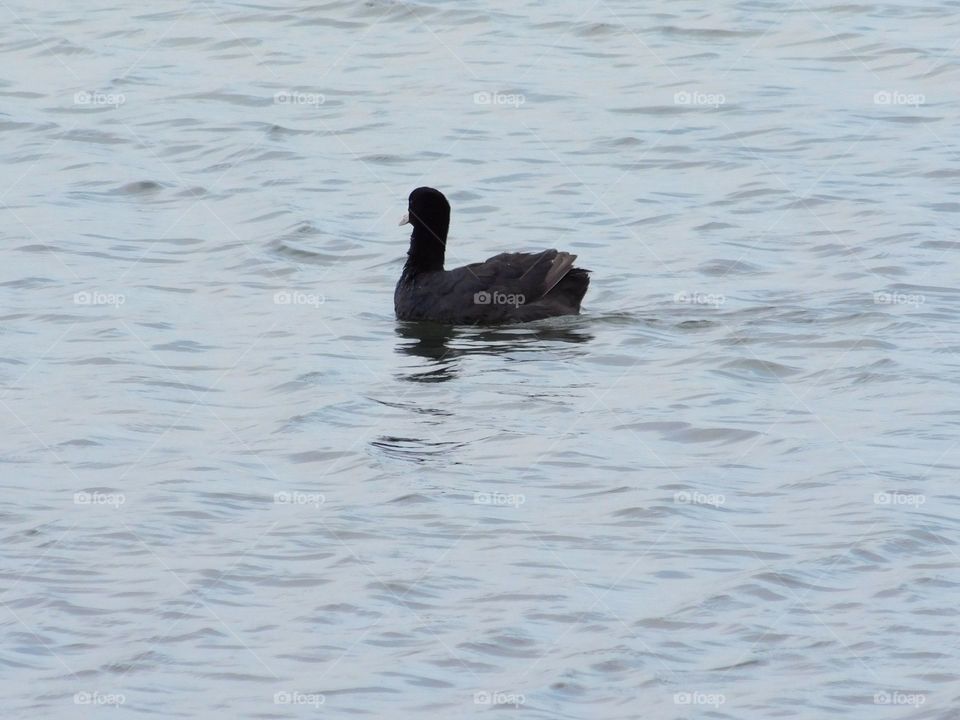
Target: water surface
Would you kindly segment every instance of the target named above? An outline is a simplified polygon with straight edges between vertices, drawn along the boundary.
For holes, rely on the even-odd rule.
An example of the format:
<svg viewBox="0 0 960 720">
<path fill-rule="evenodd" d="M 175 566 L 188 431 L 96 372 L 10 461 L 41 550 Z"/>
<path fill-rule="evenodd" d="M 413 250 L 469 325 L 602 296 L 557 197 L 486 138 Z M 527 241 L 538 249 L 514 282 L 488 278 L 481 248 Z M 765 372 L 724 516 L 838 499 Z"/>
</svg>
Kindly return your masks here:
<svg viewBox="0 0 960 720">
<path fill-rule="evenodd" d="M 0 213 L 3 222 L 0 499 L 0 677 L 6 717 L 300 718 L 305 716 L 447 718 L 495 711 L 530 718 L 952 718 L 958 703 L 957 561 L 958 193 L 956 3 L 719 2 L 242 2 L 42 4 L 11 0 L 1 6 Z M 440 187 L 454 204 L 448 261 L 458 265 L 508 250 L 559 247 L 594 272 L 583 316 L 495 330 L 408 325 L 392 318 L 392 289 L 404 259 L 406 232 L 395 225 L 414 186 Z"/>
</svg>

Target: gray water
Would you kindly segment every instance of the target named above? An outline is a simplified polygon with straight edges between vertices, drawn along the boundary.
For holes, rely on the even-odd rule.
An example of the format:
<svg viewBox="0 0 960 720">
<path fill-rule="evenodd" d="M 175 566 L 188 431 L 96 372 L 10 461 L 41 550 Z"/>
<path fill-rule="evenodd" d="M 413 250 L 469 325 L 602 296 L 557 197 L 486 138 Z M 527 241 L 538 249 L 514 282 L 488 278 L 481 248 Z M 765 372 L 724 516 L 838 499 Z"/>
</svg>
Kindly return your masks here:
<svg viewBox="0 0 960 720">
<path fill-rule="evenodd" d="M 814 0 L 500 3 L 421 1 L 70 3 L 0 2 L 0 216 L 2 220 L 0 679 L 3 718 L 277 718 L 326 717 L 452 718 L 490 712 L 526 718 L 954 718 L 960 701 L 958 425 L 958 35 L 958 2 L 848 4 Z M 440 187 L 454 205 L 448 263 L 463 264 L 507 250 L 565 248 L 594 273 L 582 316 L 516 327 L 445 329 L 399 324 L 391 312 L 409 229 L 395 227 L 414 186 Z"/>
</svg>

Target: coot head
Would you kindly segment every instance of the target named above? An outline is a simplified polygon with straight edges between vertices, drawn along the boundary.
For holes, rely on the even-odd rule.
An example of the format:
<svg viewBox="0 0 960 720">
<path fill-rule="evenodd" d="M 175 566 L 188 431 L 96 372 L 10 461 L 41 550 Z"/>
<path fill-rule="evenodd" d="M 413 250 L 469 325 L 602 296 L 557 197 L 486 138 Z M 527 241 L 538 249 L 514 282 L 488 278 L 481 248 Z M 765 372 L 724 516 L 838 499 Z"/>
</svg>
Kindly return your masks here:
<svg viewBox="0 0 960 720">
<path fill-rule="evenodd" d="M 428 187 L 419 187 L 411 192 L 408 201 L 408 212 L 401 220 L 399 225 L 412 224 L 415 230 L 422 228 L 432 234 L 440 241 L 445 243 L 449 226 L 450 214 L 450 205 L 444 195 L 438 190 Z"/>
<path fill-rule="evenodd" d="M 450 205 L 444 195 L 438 190 L 428 187 L 419 187 L 411 192 L 408 201 L 408 212 L 400 221 L 400 225 L 409 224 L 413 225 L 408 263 L 424 270 L 442 269 L 445 255 L 445 247 L 450 221 Z"/>
</svg>

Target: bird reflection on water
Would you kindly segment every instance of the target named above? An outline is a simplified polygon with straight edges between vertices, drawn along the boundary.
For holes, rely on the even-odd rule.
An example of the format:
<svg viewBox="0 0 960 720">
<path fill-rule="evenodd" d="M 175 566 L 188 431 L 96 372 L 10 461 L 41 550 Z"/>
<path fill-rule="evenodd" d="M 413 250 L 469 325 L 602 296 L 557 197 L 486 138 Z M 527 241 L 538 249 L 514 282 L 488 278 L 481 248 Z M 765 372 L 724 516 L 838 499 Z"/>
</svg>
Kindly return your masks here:
<svg viewBox="0 0 960 720">
<path fill-rule="evenodd" d="M 559 349 L 560 344 L 583 344 L 593 339 L 593 335 L 583 328 L 583 318 L 571 321 L 552 321 L 493 327 L 454 326 L 428 322 L 399 322 L 395 330 L 401 341 L 397 347 L 397 352 L 429 360 L 403 376 L 405 380 L 416 382 L 444 382 L 457 376 L 461 359 L 469 355 L 497 355 L 511 353 L 535 353 Z"/>
</svg>

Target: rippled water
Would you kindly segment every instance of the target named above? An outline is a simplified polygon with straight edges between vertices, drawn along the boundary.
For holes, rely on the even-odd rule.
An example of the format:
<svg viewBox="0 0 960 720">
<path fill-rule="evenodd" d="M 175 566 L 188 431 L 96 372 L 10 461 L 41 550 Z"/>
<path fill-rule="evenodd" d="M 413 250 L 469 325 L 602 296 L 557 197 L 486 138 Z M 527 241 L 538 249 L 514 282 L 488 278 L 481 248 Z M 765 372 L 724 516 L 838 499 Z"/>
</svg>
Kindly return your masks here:
<svg viewBox="0 0 960 720">
<path fill-rule="evenodd" d="M 28 3 L 0 3 L 0 158 L 4 249 L 0 413 L 3 419 L 0 683 L 4 717 L 457 717 L 495 710 L 530 718 L 955 718 L 959 699 L 957 448 L 958 299 L 957 3 L 707 2 L 362 2 Z M 410 189 L 426 183 L 445 190 L 454 205 L 449 261 L 458 265 L 510 249 L 570 249 L 594 273 L 583 316 L 519 327 L 446 329 L 396 323 L 391 302 L 408 234 L 395 226 Z"/>
</svg>

